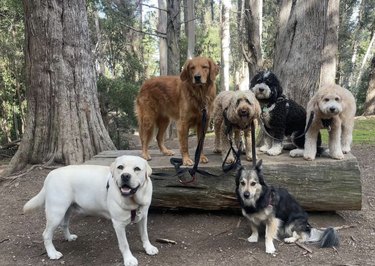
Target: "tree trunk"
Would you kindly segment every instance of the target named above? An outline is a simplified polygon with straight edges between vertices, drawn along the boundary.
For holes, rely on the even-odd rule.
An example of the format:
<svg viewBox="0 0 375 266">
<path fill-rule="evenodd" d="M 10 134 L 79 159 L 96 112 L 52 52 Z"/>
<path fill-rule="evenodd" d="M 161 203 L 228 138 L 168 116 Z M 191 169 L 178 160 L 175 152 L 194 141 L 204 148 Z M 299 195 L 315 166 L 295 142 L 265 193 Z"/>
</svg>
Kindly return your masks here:
<svg viewBox="0 0 375 266">
<path fill-rule="evenodd" d="M 180 0 L 167 0 L 167 8 L 168 12 L 167 21 L 167 32 L 168 54 L 168 75 L 179 75 L 181 71 L 180 66 L 180 50 L 179 46 L 180 30 Z"/>
<path fill-rule="evenodd" d="M 308 101 L 311 97 L 318 89 L 320 85 L 320 81 L 325 82 L 332 82 L 336 68 L 335 52 L 337 49 L 337 37 L 335 32 L 339 14 L 338 7 L 339 0 L 312 0 L 308 1 L 300 0 L 280 0 L 279 5 L 280 6 L 278 32 L 276 38 L 274 65 L 274 71 L 281 81 L 285 94 L 303 106 L 306 106 Z M 328 73 L 327 78 L 323 78 L 324 71 Z"/>
<path fill-rule="evenodd" d="M 228 91 L 229 89 L 229 71 L 230 41 L 230 19 L 231 1 L 229 0 L 222 0 L 221 21 L 221 73 L 222 71 L 221 80 L 221 90 L 224 90 Z"/>
<path fill-rule="evenodd" d="M 364 106 L 364 114 L 362 115 L 375 115 L 375 55 L 372 59 L 370 67 L 370 74 L 369 83 L 367 91 L 366 100 Z"/>
<path fill-rule="evenodd" d="M 195 44 L 196 40 L 195 35 L 195 14 L 194 1 L 190 0 L 186 0 L 186 6 L 184 5 L 185 12 L 186 16 L 184 17 L 185 23 L 186 34 L 188 43 L 187 52 L 187 58 L 191 59 L 194 55 L 195 51 Z"/>
<path fill-rule="evenodd" d="M 82 0 L 50 1 L 30 1 L 24 0 L 26 42 L 25 47 L 27 96 L 28 104 L 26 129 L 18 151 L 11 161 L 7 173 L 11 173 L 19 170 L 29 163 L 34 164 L 38 163 L 51 162 L 70 164 L 82 163 L 101 151 L 115 148 L 105 128 L 100 114 L 97 96 L 95 73 L 91 54 L 86 7 L 86 2 Z"/>
<path fill-rule="evenodd" d="M 371 53 L 372 49 L 375 45 L 375 32 L 373 32 L 371 40 L 365 55 L 362 61 L 362 63 L 356 80 L 355 87 L 357 91 L 358 89 L 359 83 L 365 68 L 366 63 Z"/>
<path fill-rule="evenodd" d="M 168 62 L 167 58 L 168 50 L 167 40 L 165 37 L 167 30 L 167 14 L 166 10 L 167 8 L 166 0 L 158 0 L 158 5 L 159 9 L 158 12 L 159 16 L 158 21 L 158 26 L 157 28 L 160 35 L 161 35 L 159 39 L 159 59 L 160 75 L 167 75 L 168 71 Z"/>
<path fill-rule="evenodd" d="M 263 0 L 245 0 L 245 17 L 246 39 L 247 47 L 243 47 L 243 53 L 246 60 L 248 64 L 250 80 L 262 67 L 263 63 L 261 49 L 261 36 L 262 6 Z"/>
</svg>

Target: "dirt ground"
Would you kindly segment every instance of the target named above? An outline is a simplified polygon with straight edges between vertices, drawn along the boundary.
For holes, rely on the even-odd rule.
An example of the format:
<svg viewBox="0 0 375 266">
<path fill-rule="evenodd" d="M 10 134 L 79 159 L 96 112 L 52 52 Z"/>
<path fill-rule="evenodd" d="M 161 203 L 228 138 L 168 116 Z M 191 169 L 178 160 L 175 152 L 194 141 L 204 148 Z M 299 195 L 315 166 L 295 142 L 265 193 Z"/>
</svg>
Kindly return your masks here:
<svg viewBox="0 0 375 266">
<path fill-rule="evenodd" d="M 342 211 L 335 213 L 310 213 L 310 223 L 317 227 L 352 225 L 353 227 L 339 231 L 341 246 L 336 249 L 321 249 L 313 245 L 307 245 L 313 251 L 310 253 L 294 244 L 286 244 L 275 241 L 277 255 L 265 254 L 264 237 L 257 243 L 250 243 L 245 240 L 250 234 L 248 222 L 237 212 L 230 213 L 165 210 L 152 210 L 149 215 L 149 231 L 150 241 L 159 248 L 159 254 L 152 257 L 145 254 L 135 225 L 127 226 L 127 235 L 133 255 L 138 259 L 140 265 L 308 265 L 375 265 L 375 214 L 375 146 L 355 146 L 352 151 L 359 161 L 363 190 L 362 211 Z M 45 219 L 42 210 L 26 215 L 22 213 L 23 204 L 39 191 L 45 177 L 50 170 L 36 169 L 11 182 L 1 184 L 0 245 L 0 265 L 122 265 L 122 257 L 118 248 L 115 234 L 110 221 L 97 217 L 74 216 L 71 223 L 71 231 L 80 237 L 74 242 L 65 242 L 61 231 L 55 232 L 55 247 L 65 255 L 59 261 L 50 261 L 46 255 L 41 235 L 45 225 Z M 176 241 L 178 244 L 167 244 L 156 242 L 157 238 L 165 238 Z"/>
</svg>

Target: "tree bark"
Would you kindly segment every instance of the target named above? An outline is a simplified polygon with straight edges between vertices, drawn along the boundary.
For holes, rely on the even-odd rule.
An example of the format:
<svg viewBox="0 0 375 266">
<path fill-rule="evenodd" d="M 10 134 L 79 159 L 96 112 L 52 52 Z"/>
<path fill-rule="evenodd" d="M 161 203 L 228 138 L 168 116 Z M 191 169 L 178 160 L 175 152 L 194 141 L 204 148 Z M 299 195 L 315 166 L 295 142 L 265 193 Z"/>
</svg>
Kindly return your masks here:
<svg viewBox="0 0 375 266">
<path fill-rule="evenodd" d="M 167 12 L 165 11 L 167 8 L 166 0 L 158 0 L 158 5 L 159 9 L 158 12 L 159 16 L 158 20 L 158 24 L 157 28 L 159 33 L 161 33 L 162 36 L 159 37 L 159 59 L 160 75 L 167 75 L 168 71 L 168 57 L 167 59 L 168 49 L 167 40 L 164 36 L 166 35 L 167 29 Z"/>
<path fill-rule="evenodd" d="M 368 86 L 366 98 L 364 106 L 364 114 L 362 115 L 375 115 L 375 55 L 372 59 L 370 67 L 370 75 L 369 84 Z"/>
<path fill-rule="evenodd" d="M 231 1 L 229 0 L 222 0 L 221 19 L 221 73 L 221 90 L 225 90 L 228 91 L 229 89 L 229 70 L 230 64 L 229 66 L 230 46 L 230 19 Z"/>
<path fill-rule="evenodd" d="M 82 163 L 101 151 L 115 148 L 105 128 L 100 114 L 97 96 L 95 73 L 91 52 L 86 7 L 86 1 L 80 0 L 55 1 L 53 0 L 31 1 L 24 0 L 26 43 L 25 47 L 27 95 L 28 104 L 26 129 L 18 151 L 11 161 L 7 173 L 11 173 L 21 169 L 28 163 L 34 164 L 48 162 L 71 164 Z"/>
<path fill-rule="evenodd" d="M 180 0 L 167 0 L 167 8 L 168 12 L 167 19 L 167 32 L 168 54 L 168 75 L 179 75 L 181 71 L 180 66 L 180 49 L 179 45 L 180 29 Z"/>
<path fill-rule="evenodd" d="M 359 84 L 360 81 L 365 68 L 366 63 L 370 55 L 373 48 L 374 46 L 375 48 L 375 32 L 373 32 L 372 37 L 365 55 L 362 61 L 356 81 L 355 86 L 355 88 L 358 88 Z"/>
<path fill-rule="evenodd" d="M 335 52 L 337 49 L 336 23 L 339 15 L 338 10 L 338 6 L 339 0 L 280 0 L 279 5 L 280 10 L 278 30 L 276 40 L 274 62 L 274 71 L 281 81 L 285 94 L 292 99 L 303 106 L 306 106 L 308 101 L 319 87 L 321 82 L 332 82 L 336 70 L 335 57 Z M 325 78 L 325 72 L 329 73 Z"/>
<path fill-rule="evenodd" d="M 190 59 L 194 57 L 195 49 L 196 38 L 195 37 L 195 14 L 194 1 L 190 0 L 186 0 L 186 7 L 184 4 L 184 8 L 186 11 L 186 15 L 184 19 L 185 21 L 185 26 L 187 39 L 188 43 L 187 52 L 187 58 Z"/>
</svg>

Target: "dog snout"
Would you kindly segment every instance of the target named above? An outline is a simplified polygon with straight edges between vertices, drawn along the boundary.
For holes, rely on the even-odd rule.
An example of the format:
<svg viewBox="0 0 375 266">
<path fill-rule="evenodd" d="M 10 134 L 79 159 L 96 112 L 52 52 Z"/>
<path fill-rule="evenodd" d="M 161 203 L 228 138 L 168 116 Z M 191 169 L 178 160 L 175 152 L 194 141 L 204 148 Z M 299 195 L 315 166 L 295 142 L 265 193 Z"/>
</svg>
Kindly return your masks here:
<svg viewBox="0 0 375 266">
<path fill-rule="evenodd" d="M 245 109 L 240 109 L 238 113 L 239 113 L 240 116 L 245 116 L 249 115 L 249 110 L 244 108 Z"/>
<path fill-rule="evenodd" d="M 259 92 L 264 92 L 265 89 L 261 87 L 258 88 Z"/>
<path fill-rule="evenodd" d="M 245 193 L 244 191 L 244 195 L 243 193 L 244 198 L 248 199 L 250 196 L 250 192 L 246 191 Z"/>
<path fill-rule="evenodd" d="M 195 76 L 194 74 L 194 79 L 196 83 L 201 83 L 201 75 L 200 74 L 196 74 Z"/>
<path fill-rule="evenodd" d="M 335 113 L 336 112 L 336 108 L 334 107 L 330 107 L 329 109 L 331 113 Z"/>
<path fill-rule="evenodd" d="M 123 173 L 121 176 L 121 178 L 122 182 L 126 183 L 130 181 L 131 175 L 128 173 Z"/>
</svg>

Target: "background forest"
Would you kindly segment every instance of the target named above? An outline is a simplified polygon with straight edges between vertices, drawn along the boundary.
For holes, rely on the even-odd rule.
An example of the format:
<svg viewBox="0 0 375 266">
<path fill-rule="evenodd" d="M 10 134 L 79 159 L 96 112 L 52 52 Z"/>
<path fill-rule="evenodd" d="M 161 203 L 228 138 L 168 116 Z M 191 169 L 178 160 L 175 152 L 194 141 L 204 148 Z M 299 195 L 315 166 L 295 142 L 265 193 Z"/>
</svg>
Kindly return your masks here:
<svg viewBox="0 0 375 266">
<path fill-rule="evenodd" d="M 122 149 L 127 148 L 127 139 L 120 136 L 136 127 L 136 123 L 133 110 L 133 101 L 142 82 L 149 77 L 164 74 L 178 74 L 183 64 L 189 56 L 203 55 L 210 57 L 221 65 L 221 73 L 218 83 L 219 90 L 247 89 L 249 80 L 255 71 L 263 68 L 274 69 L 283 80 L 280 61 L 275 53 L 283 41 L 279 32 L 280 11 L 287 1 L 279 0 L 248 1 L 208 0 L 167 0 L 152 1 L 142 0 L 88 0 L 86 4 L 91 46 L 96 74 L 98 94 L 103 121 L 116 147 Z M 339 0 L 338 49 L 335 53 L 336 65 L 335 82 L 351 90 L 357 99 L 358 115 L 373 114 L 374 104 L 368 97 L 366 106 L 366 97 L 372 89 L 370 79 L 374 79 L 374 60 L 375 0 Z M 23 2 L 18 0 L 0 0 L 0 146 L 20 140 L 24 132 L 27 106 L 25 68 L 25 19 Z M 163 42 L 167 41 L 168 53 L 163 47 Z M 166 14 L 176 20 L 170 21 Z"/>
</svg>

